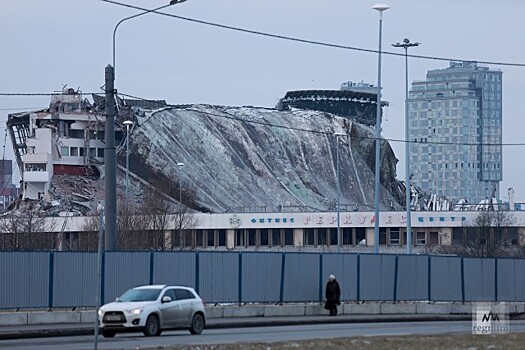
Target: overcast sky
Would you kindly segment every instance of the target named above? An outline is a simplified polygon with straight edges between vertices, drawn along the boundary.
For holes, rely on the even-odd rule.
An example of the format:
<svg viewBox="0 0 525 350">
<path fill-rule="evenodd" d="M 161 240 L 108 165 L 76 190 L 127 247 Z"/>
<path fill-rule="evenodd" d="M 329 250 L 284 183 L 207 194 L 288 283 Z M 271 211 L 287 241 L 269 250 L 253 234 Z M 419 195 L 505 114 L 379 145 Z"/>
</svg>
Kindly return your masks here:
<svg viewBox="0 0 525 350">
<path fill-rule="evenodd" d="M 203 103 L 220 105 L 273 107 L 288 90 L 309 89 L 338 89 L 343 81 L 377 83 L 377 53 L 325 47 L 244 33 L 153 14 L 148 14 L 128 21 L 119 26 L 116 37 L 116 87 L 119 92 L 148 99 L 163 99 L 172 104 Z M 112 32 L 118 21 L 140 11 L 96 0 L 1 0 L 0 5 L 0 64 L 0 93 L 49 93 L 60 90 L 66 84 L 87 93 L 100 92 L 104 82 L 104 67 L 112 62 Z M 492 0 L 384 1 L 392 7 L 383 15 L 383 51 L 404 52 L 390 46 L 406 37 L 423 45 L 408 52 L 413 54 L 457 59 L 525 64 L 524 25 L 525 1 Z M 377 2 L 361 0 L 189 0 L 168 8 L 165 12 L 194 19 L 284 36 L 374 50 L 378 48 L 378 13 L 370 8 Z M 405 93 L 404 58 L 385 54 L 382 61 L 383 98 L 390 102 L 383 125 L 383 136 L 392 139 L 404 139 L 404 103 Z M 503 71 L 503 143 L 508 144 L 525 144 L 522 100 L 524 91 L 525 67 L 489 65 Z M 507 200 L 507 188 L 514 187 L 517 202 L 525 202 L 524 160 L 525 145 L 503 147 L 504 165 L 501 198 Z M 49 97 L 0 97 L 0 120 L 4 121 L 9 113 L 49 106 Z M 412 58 L 410 62 L 410 80 L 425 80 L 426 70 L 449 67 L 447 61 Z M 391 142 L 399 163 L 397 176 L 404 180 L 404 143 Z M 115 0 L 150 9 L 165 5 L 169 0 Z M 6 155 L 10 158 L 12 145 L 7 144 Z"/>
</svg>

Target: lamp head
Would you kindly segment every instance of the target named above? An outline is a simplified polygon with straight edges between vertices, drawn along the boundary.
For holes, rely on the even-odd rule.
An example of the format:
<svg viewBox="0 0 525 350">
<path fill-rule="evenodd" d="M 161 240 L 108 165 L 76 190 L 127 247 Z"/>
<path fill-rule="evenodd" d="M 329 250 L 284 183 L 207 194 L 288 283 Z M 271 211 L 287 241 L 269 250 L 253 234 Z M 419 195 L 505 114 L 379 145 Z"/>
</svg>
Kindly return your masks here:
<svg viewBox="0 0 525 350">
<path fill-rule="evenodd" d="M 172 5 L 173 5 L 187 1 L 185 0 L 171 0 L 169 4 Z"/>
<path fill-rule="evenodd" d="M 133 125 L 133 121 L 130 120 L 127 120 L 123 121 L 123 123 L 124 125 L 129 126 Z"/>
<path fill-rule="evenodd" d="M 379 11 L 381 13 L 386 10 L 390 8 L 391 7 L 385 4 L 379 3 L 381 4 L 377 4 L 372 7 L 372 9 Z"/>
<path fill-rule="evenodd" d="M 178 162 L 177 165 L 180 169 L 181 168 L 184 166 L 184 163 L 180 162 Z"/>
</svg>

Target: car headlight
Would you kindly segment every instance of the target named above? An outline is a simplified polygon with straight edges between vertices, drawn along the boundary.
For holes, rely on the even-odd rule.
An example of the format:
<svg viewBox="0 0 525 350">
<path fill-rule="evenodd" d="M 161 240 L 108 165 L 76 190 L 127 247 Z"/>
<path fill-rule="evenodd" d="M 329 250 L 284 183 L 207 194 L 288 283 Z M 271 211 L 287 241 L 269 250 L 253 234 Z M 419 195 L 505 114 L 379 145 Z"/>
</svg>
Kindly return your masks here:
<svg viewBox="0 0 525 350">
<path fill-rule="evenodd" d="M 103 311 L 101 309 L 97 309 L 99 310 L 97 311 L 99 316 L 102 316 L 103 315 Z"/>
<path fill-rule="evenodd" d="M 129 310 L 130 313 L 134 315 L 138 315 L 142 313 L 143 309 L 141 308 L 135 308 L 137 309 L 133 309 Z"/>
</svg>

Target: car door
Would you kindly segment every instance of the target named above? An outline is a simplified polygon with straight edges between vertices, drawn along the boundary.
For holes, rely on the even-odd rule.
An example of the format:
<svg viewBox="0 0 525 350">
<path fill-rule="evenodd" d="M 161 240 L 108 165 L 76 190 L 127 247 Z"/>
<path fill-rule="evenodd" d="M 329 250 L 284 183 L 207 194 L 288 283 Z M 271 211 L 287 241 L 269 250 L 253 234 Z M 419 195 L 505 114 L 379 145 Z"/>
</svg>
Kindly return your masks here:
<svg viewBox="0 0 525 350">
<path fill-rule="evenodd" d="M 161 303 L 159 308 L 161 315 L 161 328 L 170 328 L 177 327 L 177 325 L 180 321 L 178 319 L 180 312 L 180 307 L 176 301 L 176 294 L 174 289 L 166 289 L 164 293 L 161 298 Z M 162 300 L 165 296 L 169 296 L 171 298 L 171 302 L 162 302 Z"/>
<path fill-rule="evenodd" d="M 179 319 L 181 327 L 187 327 L 190 325 L 191 319 L 193 312 L 193 300 L 194 296 L 188 290 L 181 288 L 175 288 L 175 292 L 177 299 L 177 303 L 180 308 L 180 312 Z"/>
</svg>

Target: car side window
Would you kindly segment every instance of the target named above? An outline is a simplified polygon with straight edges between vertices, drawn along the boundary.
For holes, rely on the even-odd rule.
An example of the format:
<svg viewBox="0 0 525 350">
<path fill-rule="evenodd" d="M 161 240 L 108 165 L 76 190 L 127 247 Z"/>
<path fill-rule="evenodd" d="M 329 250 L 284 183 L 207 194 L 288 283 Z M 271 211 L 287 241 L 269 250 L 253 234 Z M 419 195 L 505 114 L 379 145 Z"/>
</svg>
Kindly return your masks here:
<svg viewBox="0 0 525 350">
<path fill-rule="evenodd" d="M 192 293 L 185 289 L 175 289 L 175 294 L 177 298 L 177 300 L 191 299 L 195 298 L 193 294 Z"/>
<path fill-rule="evenodd" d="M 174 301 L 177 300 L 176 294 L 174 290 L 173 289 L 169 289 L 165 292 L 164 296 L 169 296 L 173 302 Z"/>
</svg>

